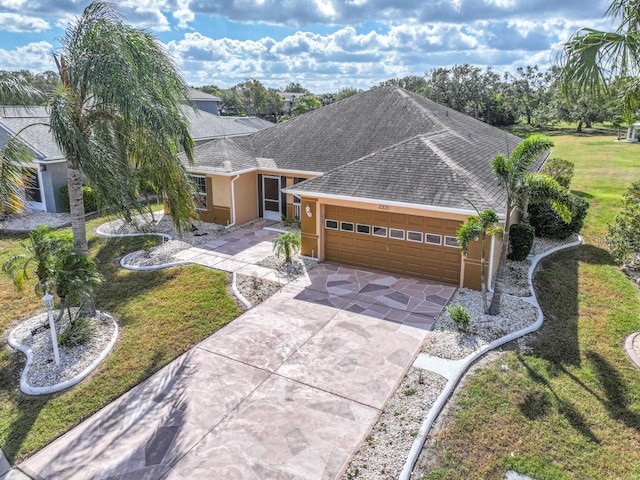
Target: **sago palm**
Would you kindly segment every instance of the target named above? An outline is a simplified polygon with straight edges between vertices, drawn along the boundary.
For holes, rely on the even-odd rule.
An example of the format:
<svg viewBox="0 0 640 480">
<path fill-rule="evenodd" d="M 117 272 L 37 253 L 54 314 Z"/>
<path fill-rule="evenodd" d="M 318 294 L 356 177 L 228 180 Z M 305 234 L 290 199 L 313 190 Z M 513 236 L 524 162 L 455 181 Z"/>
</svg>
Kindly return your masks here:
<svg viewBox="0 0 640 480">
<path fill-rule="evenodd" d="M 285 256 L 285 263 L 292 263 L 292 256 L 296 253 L 300 251 L 301 243 L 300 235 L 297 232 L 292 231 L 278 235 L 273 241 L 273 251 L 276 256 Z"/>
</svg>

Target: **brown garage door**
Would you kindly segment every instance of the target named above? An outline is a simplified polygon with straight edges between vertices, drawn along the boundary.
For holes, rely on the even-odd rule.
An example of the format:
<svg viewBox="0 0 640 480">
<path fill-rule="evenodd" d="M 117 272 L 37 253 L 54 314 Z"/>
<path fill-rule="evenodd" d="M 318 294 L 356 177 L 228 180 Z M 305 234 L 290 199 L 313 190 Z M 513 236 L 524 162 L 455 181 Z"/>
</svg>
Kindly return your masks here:
<svg viewBox="0 0 640 480">
<path fill-rule="evenodd" d="M 428 278 L 459 284 L 461 259 L 460 250 L 455 245 L 455 233 L 461 222 L 443 219 L 327 205 L 325 209 L 324 231 L 325 237 L 325 258 L 330 261 Z"/>
</svg>

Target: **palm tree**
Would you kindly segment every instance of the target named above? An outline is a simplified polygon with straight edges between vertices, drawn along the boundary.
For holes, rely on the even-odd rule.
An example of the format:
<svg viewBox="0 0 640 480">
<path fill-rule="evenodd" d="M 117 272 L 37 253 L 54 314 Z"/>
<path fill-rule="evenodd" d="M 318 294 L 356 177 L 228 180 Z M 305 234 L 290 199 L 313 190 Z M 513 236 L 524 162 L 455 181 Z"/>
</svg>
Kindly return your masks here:
<svg viewBox="0 0 640 480">
<path fill-rule="evenodd" d="M 498 315 L 500 310 L 500 303 L 504 288 L 505 269 L 509 244 L 509 231 L 511 224 L 511 218 L 515 209 L 524 210 L 529 203 L 545 203 L 550 202 L 553 209 L 565 222 L 570 222 L 572 205 L 569 189 L 561 186 L 552 178 L 547 175 L 529 172 L 530 167 L 536 158 L 554 145 L 550 139 L 540 135 L 532 135 L 519 144 L 511 154 L 507 157 L 500 153 L 492 160 L 492 170 L 505 190 L 506 198 L 505 224 L 502 239 L 502 249 L 496 275 L 494 292 L 489 309 L 489 315 Z"/>
<path fill-rule="evenodd" d="M 86 255 L 76 253 L 70 248 L 60 250 L 57 254 L 53 267 L 52 284 L 56 294 L 60 299 L 59 314 L 57 321 L 63 318 L 65 307 L 68 311 L 69 322 L 73 323 L 74 319 L 70 310 L 69 297 L 81 295 L 84 293 L 90 294 L 87 290 L 92 288 L 101 282 L 101 278 L 98 272 L 94 261 Z"/>
<path fill-rule="evenodd" d="M 54 289 L 55 265 L 57 257 L 61 252 L 72 249 L 73 241 L 70 235 L 53 232 L 50 227 L 43 224 L 30 233 L 27 241 L 21 244 L 25 253 L 13 255 L 4 262 L 2 269 L 12 280 L 18 291 L 22 292 L 31 273 L 35 273 L 38 280 L 35 286 L 35 293 L 40 295 Z"/>
<path fill-rule="evenodd" d="M 569 41 L 565 43 L 559 57 L 559 62 L 562 67 L 562 76 L 565 90 L 574 89 L 593 93 L 608 88 L 616 78 L 634 77 L 634 86 L 631 90 L 637 93 L 640 82 L 638 76 L 640 64 L 640 9 L 637 0 L 613 0 L 605 15 L 615 22 L 620 22 L 615 31 L 608 32 L 587 28 L 582 28 L 571 37 Z"/>
<path fill-rule="evenodd" d="M 137 195 L 142 170 L 147 184 L 162 193 L 176 227 L 180 232 L 195 213 L 192 197 L 191 180 L 177 154 L 182 150 L 192 162 L 194 145 L 187 129 L 188 123 L 179 108 L 187 96 L 187 86 L 159 42 L 147 32 L 127 26 L 110 3 L 94 2 L 85 9 L 81 17 L 67 28 L 60 50 L 54 55 L 61 83 L 51 99 L 50 127 L 57 143 L 67 159 L 68 185 L 75 252 L 86 255 L 88 249 L 82 193 L 82 177 L 99 192 L 101 202 L 129 220 L 134 212 L 141 212 L 144 208 Z"/>
<path fill-rule="evenodd" d="M 292 263 L 292 255 L 300 251 L 301 245 L 300 235 L 296 232 L 290 231 L 279 235 L 273 240 L 273 250 L 276 256 L 285 256 L 285 263 Z"/>
<path fill-rule="evenodd" d="M 489 314 L 489 308 L 487 300 L 487 295 L 485 265 L 485 249 L 487 236 L 492 235 L 499 237 L 503 235 L 502 228 L 497 225 L 499 221 L 498 215 L 492 210 L 486 210 L 479 212 L 476 207 L 472 204 L 478 215 L 477 217 L 468 217 L 466 222 L 459 227 L 456 236 L 457 241 L 463 255 L 467 255 L 470 242 L 480 239 L 481 243 L 481 262 L 480 266 L 481 274 L 481 286 L 483 302 L 483 309 L 485 314 Z"/>
</svg>

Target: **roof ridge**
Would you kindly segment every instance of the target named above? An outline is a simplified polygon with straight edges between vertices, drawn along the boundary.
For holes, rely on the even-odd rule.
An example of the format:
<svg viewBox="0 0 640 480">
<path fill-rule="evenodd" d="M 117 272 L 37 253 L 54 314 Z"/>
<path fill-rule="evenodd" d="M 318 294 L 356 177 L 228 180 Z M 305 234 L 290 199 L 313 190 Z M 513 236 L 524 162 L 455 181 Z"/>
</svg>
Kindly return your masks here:
<svg viewBox="0 0 640 480">
<path fill-rule="evenodd" d="M 497 202 L 492 198 L 487 198 L 485 195 L 485 189 L 474 180 L 474 176 L 463 167 L 446 153 L 435 145 L 428 136 L 424 135 L 420 138 L 425 145 L 435 153 L 443 162 L 447 166 L 455 173 L 459 174 L 474 192 L 488 204 L 496 206 Z M 438 134 L 445 133 L 451 133 L 449 130 L 444 132 L 438 132 Z M 432 136 L 430 137 L 437 136 L 437 134 Z"/>
</svg>

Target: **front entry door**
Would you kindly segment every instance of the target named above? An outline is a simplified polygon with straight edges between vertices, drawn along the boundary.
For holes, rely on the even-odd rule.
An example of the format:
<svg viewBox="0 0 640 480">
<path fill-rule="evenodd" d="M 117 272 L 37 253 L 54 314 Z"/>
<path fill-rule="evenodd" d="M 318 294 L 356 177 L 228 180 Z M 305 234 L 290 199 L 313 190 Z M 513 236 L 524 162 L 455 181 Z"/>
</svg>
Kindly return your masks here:
<svg viewBox="0 0 640 480">
<path fill-rule="evenodd" d="M 281 220 L 280 201 L 280 176 L 265 176 L 261 177 L 263 182 L 262 188 L 263 194 L 263 216 L 265 219 L 276 220 Z"/>
</svg>

